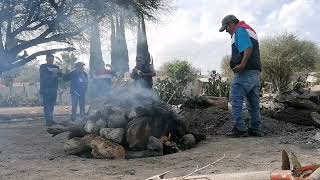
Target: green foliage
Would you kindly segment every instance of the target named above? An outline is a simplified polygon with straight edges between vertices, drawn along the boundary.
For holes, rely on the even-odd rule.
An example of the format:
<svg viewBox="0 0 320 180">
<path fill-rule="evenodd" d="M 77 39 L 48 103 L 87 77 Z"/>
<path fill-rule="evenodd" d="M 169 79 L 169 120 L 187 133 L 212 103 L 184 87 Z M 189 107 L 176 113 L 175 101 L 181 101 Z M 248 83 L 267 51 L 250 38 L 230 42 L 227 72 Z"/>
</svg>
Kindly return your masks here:
<svg viewBox="0 0 320 180">
<path fill-rule="evenodd" d="M 3 75 L 2 79 L 2 83 L 7 87 L 12 87 L 14 82 L 15 76 L 9 75 L 10 74 L 7 74 Z"/>
<path fill-rule="evenodd" d="M 18 107 L 35 106 L 40 106 L 41 104 L 41 102 L 39 98 L 38 97 L 34 97 L 18 96 L 2 96 L 0 93 L 0 107 Z"/>
<path fill-rule="evenodd" d="M 288 88 L 293 88 L 290 85 L 293 75 L 305 74 L 305 72 L 311 71 L 315 69 L 316 64 L 320 62 L 320 53 L 319 49 L 316 44 L 310 41 L 300 40 L 295 36 L 291 34 L 285 34 L 274 38 L 270 38 L 262 41 L 260 50 L 263 68 L 263 80 L 273 83 L 273 90 L 282 92 L 288 90 Z"/>
<path fill-rule="evenodd" d="M 227 81 L 225 82 L 220 79 L 216 79 L 210 78 L 208 83 L 205 83 L 204 86 L 204 94 L 208 96 L 223 97 L 229 97 L 229 93 L 231 85 L 230 81 Z"/>
<path fill-rule="evenodd" d="M 161 99 L 167 102 L 170 100 L 174 100 L 185 97 L 185 94 L 184 90 L 186 86 L 189 82 L 193 82 L 198 76 L 197 70 L 187 61 L 185 60 L 174 60 L 172 61 L 167 63 L 163 65 L 161 69 L 166 77 L 165 79 L 158 79 L 154 87 L 154 89 L 159 95 Z"/>
<path fill-rule="evenodd" d="M 75 54 L 74 53 L 70 53 L 64 52 L 65 53 L 61 53 L 61 58 L 62 59 L 58 58 L 58 62 L 57 63 L 60 67 L 62 69 L 70 69 L 74 66 L 76 61 L 77 61 L 77 58 Z"/>
<path fill-rule="evenodd" d="M 2 74 L 1 79 L 1 81 L 5 86 L 10 88 L 10 95 L 12 95 L 12 92 L 13 84 L 16 78 L 19 74 L 20 73 L 20 69 L 13 69 L 11 70 L 6 72 Z"/>
<path fill-rule="evenodd" d="M 194 81 L 197 77 L 198 76 L 197 71 L 188 61 L 184 60 L 172 60 L 174 61 L 164 64 L 162 68 L 166 76 L 167 76 L 171 79 L 177 81 L 177 83 L 178 83 L 185 86 L 189 82 L 190 82 Z"/>
<path fill-rule="evenodd" d="M 177 81 L 173 79 L 167 78 L 166 78 L 162 80 L 158 78 L 154 87 L 154 90 L 159 96 L 163 101 L 167 102 L 170 100 L 185 97 L 184 88 L 186 87 L 182 85 Z"/>
<path fill-rule="evenodd" d="M 37 62 L 31 62 L 21 67 L 21 71 L 17 77 L 16 80 L 16 82 L 20 82 L 33 84 L 36 83 L 40 81 L 39 70 L 39 66 Z"/>
</svg>

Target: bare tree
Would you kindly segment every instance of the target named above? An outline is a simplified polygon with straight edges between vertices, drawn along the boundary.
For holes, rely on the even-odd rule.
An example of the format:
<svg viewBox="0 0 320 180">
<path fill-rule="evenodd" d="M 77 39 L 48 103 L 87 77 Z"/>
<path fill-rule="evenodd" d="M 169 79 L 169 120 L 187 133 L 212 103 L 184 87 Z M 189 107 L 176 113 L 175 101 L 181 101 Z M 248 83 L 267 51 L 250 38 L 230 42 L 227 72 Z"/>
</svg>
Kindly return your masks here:
<svg viewBox="0 0 320 180">
<path fill-rule="evenodd" d="M 221 65 L 222 71 L 222 76 L 229 78 L 231 78 L 235 75 L 234 74 L 231 68 L 230 67 L 231 56 L 229 55 L 227 55 L 223 57 Z"/>
<path fill-rule="evenodd" d="M 151 19 L 155 17 L 156 12 L 163 10 L 167 4 L 167 0 L 98 0 L 94 1 L 88 0 L 0 0 L 0 36 L 2 39 L 0 42 L 0 72 L 6 71 L 23 65 L 35 59 L 39 56 L 49 53 L 53 53 L 61 51 L 70 51 L 74 50 L 74 41 L 80 38 L 84 38 L 82 32 L 91 26 L 92 22 L 97 22 L 97 18 L 102 18 L 113 11 L 114 4 L 118 5 L 125 9 L 130 9 L 133 13 L 144 14 Z M 52 42 L 64 44 L 56 48 L 49 47 L 47 50 L 40 49 L 31 54 L 26 53 L 26 50 L 35 46 L 51 45 Z M 96 11 L 92 6 L 100 8 L 100 11 Z M 93 16 L 95 12 L 100 13 Z M 23 57 L 18 55 L 23 53 Z"/>
</svg>

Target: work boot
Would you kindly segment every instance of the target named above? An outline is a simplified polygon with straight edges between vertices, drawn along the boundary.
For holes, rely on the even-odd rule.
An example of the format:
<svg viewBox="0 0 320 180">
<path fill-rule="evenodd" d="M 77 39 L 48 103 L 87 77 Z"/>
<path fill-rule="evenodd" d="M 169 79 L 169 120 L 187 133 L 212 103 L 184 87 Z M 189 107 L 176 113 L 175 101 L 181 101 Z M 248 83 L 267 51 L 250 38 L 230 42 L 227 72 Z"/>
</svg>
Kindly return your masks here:
<svg viewBox="0 0 320 180">
<path fill-rule="evenodd" d="M 260 130 L 256 129 L 253 129 L 249 128 L 248 131 L 249 136 L 260 137 L 264 136 L 263 135 L 263 134 Z"/>
<path fill-rule="evenodd" d="M 228 133 L 227 136 L 233 138 L 248 137 L 249 135 L 248 136 L 248 131 L 246 130 L 243 131 L 239 130 L 235 127 L 231 130 L 232 131 Z"/>
</svg>

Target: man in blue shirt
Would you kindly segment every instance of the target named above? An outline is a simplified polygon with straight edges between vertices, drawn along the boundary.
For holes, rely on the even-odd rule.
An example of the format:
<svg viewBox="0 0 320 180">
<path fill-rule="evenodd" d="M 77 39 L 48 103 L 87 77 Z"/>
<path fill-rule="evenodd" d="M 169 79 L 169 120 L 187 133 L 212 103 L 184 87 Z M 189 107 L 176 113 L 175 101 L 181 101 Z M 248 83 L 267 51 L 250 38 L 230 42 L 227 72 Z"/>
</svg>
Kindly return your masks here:
<svg viewBox="0 0 320 180">
<path fill-rule="evenodd" d="M 75 65 L 75 70 L 71 72 L 66 74 L 63 79 L 66 80 L 70 80 L 71 84 L 70 88 L 70 92 L 72 100 L 72 111 L 71 120 L 74 121 L 76 120 L 76 117 L 77 107 L 79 103 L 80 114 L 81 118 L 84 118 L 85 114 L 85 95 L 87 90 L 88 84 L 88 76 L 86 72 L 84 70 L 84 63 L 78 61 Z"/>
<path fill-rule="evenodd" d="M 235 76 L 232 83 L 231 90 L 232 111 L 232 115 L 235 121 L 235 126 L 228 135 L 231 137 L 245 137 L 249 135 L 254 136 L 261 136 L 261 132 L 260 125 L 261 123 L 259 91 L 260 88 L 261 66 L 258 37 L 254 29 L 242 21 L 240 21 L 233 15 L 227 15 L 222 20 L 222 26 L 219 31 L 221 32 L 225 31 L 231 35 L 232 41 L 232 54 L 230 64 L 231 69 L 235 72 Z M 251 125 L 248 129 L 242 117 L 243 103 L 246 100 L 251 119 Z"/>
</svg>

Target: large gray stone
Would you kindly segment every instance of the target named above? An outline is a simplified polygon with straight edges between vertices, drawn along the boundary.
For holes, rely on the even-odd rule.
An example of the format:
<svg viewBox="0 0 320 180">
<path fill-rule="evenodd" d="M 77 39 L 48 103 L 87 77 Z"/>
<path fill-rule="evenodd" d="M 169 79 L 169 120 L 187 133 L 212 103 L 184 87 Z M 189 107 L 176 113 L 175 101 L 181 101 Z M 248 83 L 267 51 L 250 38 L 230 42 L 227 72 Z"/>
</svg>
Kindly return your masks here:
<svg viewBox="0 0 320 180">
<path fill-rule="evenodd" d="M 79 155 L 87 151 L 91 150 L 90 146 L 87 145 L 85 140 L 80 138 L 75 137 L 65 142 L 64 146 L 64 150 L 67 154 L 74 155 Z"/>
<path fill-rule="evenodd" d="M 107 121 L 102 119 L 98 120 L 95 124 L 95 132 L 100 132 L 100 129 L 105 128 L 107 125 Z"/>
<path fill-rule="evenodd" d="M 119 144 L 121 144 L 124 137 L 124 134 L 125 132 L 123 128 L 104 128 L 100 129 L 100 136 L 104 137 L 106 139 L 110 140 Z"/>
<path fill-rule="evenodd" d="M 147 145 L 148 137 L 151 136 L 151 132 L 150 130 L 146 128 L 148 123 L 148 122 L 152 120 L 151 118 L 142 117 L 140 118 L 135 118 L 134 120 L 130 121 L 127 128 L 126 139 L 129 146 L 129 149 L 138 150 L 145 150 Z"/>
<path fill-rule="evenodd" d="M 152 136 L 151 135 L 148 139 L 147 149 L 149 150 L 156 151 L 162 151 L 163 149 L 163 145 L 158 138 Z"/>
<path fill-rule="evenodd" d="M 176 143 L 171 141 L 167 141 L 163 146 L 163 153 L 165 154 L 169 154 L 176 153 L 180 151 Z"/>
<path fill-rule="evenodd" d="M 112 128 L 125 128 L 127 126 L 128 120 L 126 117 L 126 112 L 121 110 L 114 110 L 110 116 L 108 118 L 108 123 L 107 127 Z"/>
<path fill-rule="evenodd" d="M 194 147 L 195 143 L 196 145 L 196 140 L 194 136 L 191 134 L 187 134 L 183 136 L 180 140 L 181 145 L 185 148 L 183 149 L 189 149 L 193 147 Z"/>
</svg>

